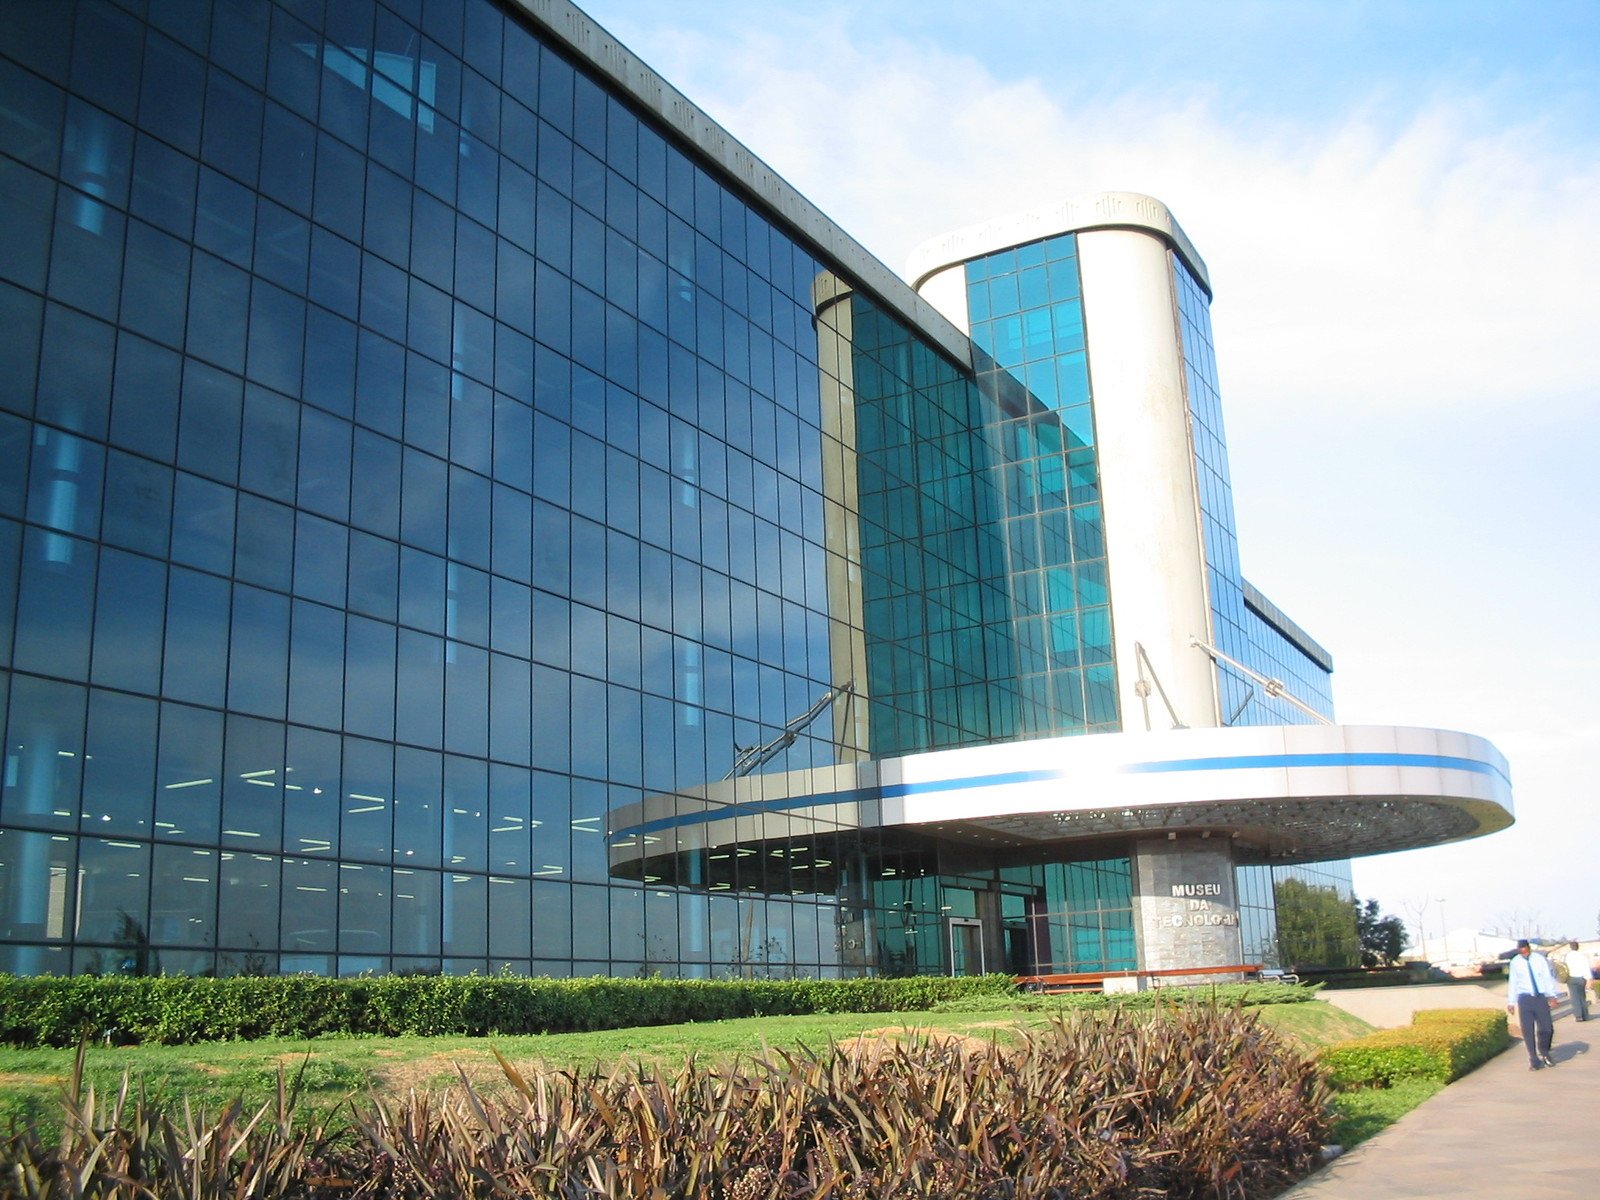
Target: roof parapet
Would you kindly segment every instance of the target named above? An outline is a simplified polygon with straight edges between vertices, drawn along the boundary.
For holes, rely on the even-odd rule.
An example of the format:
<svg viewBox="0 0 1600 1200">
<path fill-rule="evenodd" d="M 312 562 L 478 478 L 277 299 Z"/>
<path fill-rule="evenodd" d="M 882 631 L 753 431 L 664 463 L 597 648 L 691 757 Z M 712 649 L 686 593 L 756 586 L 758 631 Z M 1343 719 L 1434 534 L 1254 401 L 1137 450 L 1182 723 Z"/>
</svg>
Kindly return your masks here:
<svg viewBox="0 0 1600 1200">
<path fill-rule="evenodd" d="M 1166 205 L 1150 196 L 1131 192 L 1103 192 L 1059 201 L 1045 206 L 1004 215 L 940 235 L 917 246 L 908 258 L 907 277 L 917 289 L 926 279 L 944 268 L 1001 250 L 1061 234 L 1101 229 L 1135 229 L 1157 234 L 1176 251 L 1210 296 L 1211 287 L 1205 263 Z"/>
<path fill-rule="evenodd" d="M 957 328 L 886 266 L 719 124 L 569 0 L 509 0 L 517 8 L 556 39 L 568 53 L 625 93 L 638 107 L 692 148 L 701 160 L 725 182 L 743 192 L 823 258 L 847 273 L 860 287 L 888 306 L 964 368 L 972 367 L 971 343 Z"/>
</svg>

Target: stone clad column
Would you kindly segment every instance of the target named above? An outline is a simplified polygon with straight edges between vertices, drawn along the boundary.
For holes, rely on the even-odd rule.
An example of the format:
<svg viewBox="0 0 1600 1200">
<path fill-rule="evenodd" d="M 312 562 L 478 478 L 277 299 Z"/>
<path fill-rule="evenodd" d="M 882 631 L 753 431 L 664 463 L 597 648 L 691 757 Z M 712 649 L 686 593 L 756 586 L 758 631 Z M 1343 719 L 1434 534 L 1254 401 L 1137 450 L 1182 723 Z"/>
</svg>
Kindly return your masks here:
<svg viewBox="0 0 1600 1200">
<path fill-rule="evenodd" d="M 1196 834 L 1180 834 L 1173 840 L 1164 835 L 1135 842 L 1133 857 L 1134 907 L 1139 939 L 1141 971 L 1200 966 L 1229 966 L 1244 963 L 1231 838 L 1203 838 Z M 1184 977 L 1181 982 L 1239 982 L 1239 975 Z"/>
</svg>

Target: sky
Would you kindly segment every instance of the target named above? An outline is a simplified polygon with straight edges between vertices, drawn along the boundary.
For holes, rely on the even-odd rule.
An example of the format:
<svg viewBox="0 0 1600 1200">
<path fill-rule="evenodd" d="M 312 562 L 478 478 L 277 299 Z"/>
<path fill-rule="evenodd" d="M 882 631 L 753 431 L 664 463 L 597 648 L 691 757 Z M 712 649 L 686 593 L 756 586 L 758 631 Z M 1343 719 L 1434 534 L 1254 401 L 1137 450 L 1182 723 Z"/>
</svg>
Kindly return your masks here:
<svg viewBox="0 0 1600 1200">
<path fill-rule="evenodd" d="M 1466 843 L 1355 861 L 1355 891 L 1433 938 L 1445 928 L 1594 938 L 1600 931 L 1600 245 L 1600 5 L 1581 0 L 1208 0 L 1111 5 L 1098 0 L 871 0 L 581 0 L 589 13 L 897 273 L 915 244 L 963 224 L 1102 189 L 1142 192 L 1166 202 L 1207 263 L 1243 569 L 1249 579 L 1332 653 L 1339 721 L 1459 729 L 1488 737 L 1510 760 L 1517 823 L 1508 831 Z"/>
</svg>

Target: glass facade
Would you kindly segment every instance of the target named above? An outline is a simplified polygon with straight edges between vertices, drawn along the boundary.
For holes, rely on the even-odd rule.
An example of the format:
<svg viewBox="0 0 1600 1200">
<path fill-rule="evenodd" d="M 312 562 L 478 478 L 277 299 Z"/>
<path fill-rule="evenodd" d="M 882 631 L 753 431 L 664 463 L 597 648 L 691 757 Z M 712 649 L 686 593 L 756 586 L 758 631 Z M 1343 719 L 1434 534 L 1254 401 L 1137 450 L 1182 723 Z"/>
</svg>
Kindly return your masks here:
<svg viewBox="0 0 1600 1200">
<path fill-rule="evenodd" d="M 1006 546 L 1015 601 L 1025 616 L 1016 623 L 1023 689 L 1021 736 L 1052 736 L 1120 730 L 1112 651 L 1111 624 L 1082 296 L 1075 236 L 1066 234 L 970 260 L 965 265 L 967 303 L 974 346 L 985 356 L 978 375 L 1002 401 L 1002 435 L 1006 440 Z"/>
<path fill-rule="evenodd" d="M 0 262 L 7 340 L 0 422 L 0 656 L 8 700 L 0 843 L 0 966 L 22 970 L 610 970 L 677 955 L 678 898 L 611 886 L 603 847 L 608 809 L 645 788 L 720 776 L 738 744 L 780 724 L 832 680 L 812 282 L 821 264 L 517 19 L 490 3 L 229 3 L 154 7 L 147 20 L 110 3 L 12 4 L 0 35 L 0 190 L 7 215 Z M 806 735 L 781 765 L 832 761 L 840 747 Z M 802 934 L 795 961 L 820 966 L 814 915 Z"/>
<path fill-rule="evenodd" d="M 717 779 L 835 684 L 851 682 L 859 706 L 805 729 L 767 765 L 775 771 L 1108 722 L 1087 655 L 1046 618 L 1081 611 L 1045 597 L 1094 595 L 1094 569 L 1073 575 L 1072 537 L 1092 538 L 1093 464 L 1074 463 L 1057 417 L 979 382 L 859 292 L 845 320 L 818 321 L 816 282 L 835 270 L 524 21 L 489 0 L 138 5 L 22 0 L 0 25 L 0 304 L 9 333 L 0 381 L 0 691 L 0 969 L 101 972 L 466 971 L 570 972 L 939 969 L 941 954 L 848 945 L 839 896 L 937 923 L 942 901 L 897 895 L 931 860 L 865 833 L 807 880 L 770 852 L 727 879 L 629 877 L 608 863 L 609 813 L 645 795 Z"/>
<path fill-rule="evenodd" d="M 612 816 L 746 770 L 788 771 L 947 748 L 1119 729 L 1076 241 L 1067 234 L 968 264 L 977 370 L 953 359 L 529 20 L 496 0 L 12 1 L 0 28 L 0 717 L 0 970 L 113 973 L 457 972 L 829 975 L 1005 967 L 1120 968 L 1135 959 L 1127 857 L 1072 863 L 986 859 L 910 833 L 806 825 L 663 861 Z M 981 920 L 989 948 L 956 937 Z"/>
<path fill-rule="evenodd" d="M 1016 597 L 1019 588 L 1006 551 L 1007 482 L 1011 460 L 996 398 L 862 293 L 851 292 L 819 308 L 827 427 L 838 426 L 842 486 L 824 488 L 829 527 L 842 553 L 833 558 L 833 597 L 844 601 L 857 591 L 849 565 L 858 552 L 862 644 L 849 678 L 863 686 L 872 757 L 987 743 L 1016 737 L 1026 706 L 1017 678 L 1024 653 Z"/>
<path fill-rule="evenodd" d="M 1038 951 L 1039 973 L 1075 973 L 1134 969 L 1137 963 L 1133 908 L 1131 859 L 1123 857 L 1079 862 L 1049 864 L 1044 868 L 1045 896 L 1033 925 Z"/>
</svg>

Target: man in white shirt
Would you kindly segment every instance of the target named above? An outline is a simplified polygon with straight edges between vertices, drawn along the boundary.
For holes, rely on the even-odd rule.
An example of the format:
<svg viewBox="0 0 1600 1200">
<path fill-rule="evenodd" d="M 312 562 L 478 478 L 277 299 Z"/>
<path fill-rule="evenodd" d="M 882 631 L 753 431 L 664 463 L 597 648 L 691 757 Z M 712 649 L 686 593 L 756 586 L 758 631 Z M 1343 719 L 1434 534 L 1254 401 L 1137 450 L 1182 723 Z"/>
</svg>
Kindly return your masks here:
<svg viewBox="0 0 1600 1200">
<path fill-rule="evenodd" d="M 1529 940 L 1521 939 L 1508 965 L 1507 1013 L 1518 1014 L 1523 1039 L 1530 1059 L 1530 1069 L 1535 1070 L 1555 1065 L 1550 1056 L 1553 1028 L 1552 1011 L 1559 1002 L 1559 984 L 1545 954 L 1533 952 Z"/>
<path fill-rule="evenodd" d="M 1592 976 L 1593 964 L 1589 955 L 1580 950 L 1578 941 L 1571 941 L 1563 961 L 1568 971 L 1568 988 L 1573 1015 L 1577 1021 L 1586 1021 L 1589 1016 L 1588 996 L 1589 982 Z"/>
</svg>

